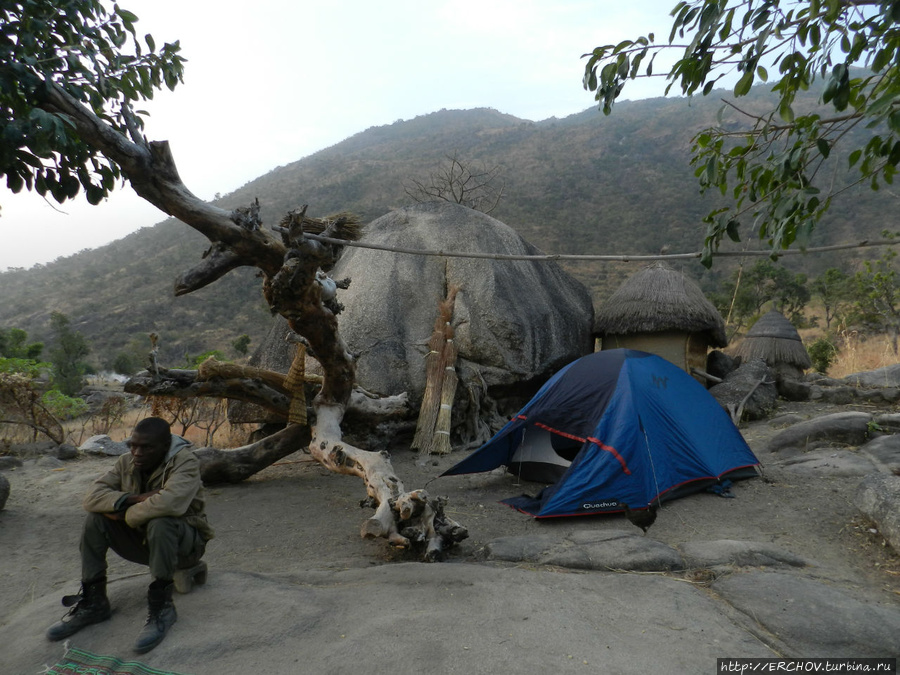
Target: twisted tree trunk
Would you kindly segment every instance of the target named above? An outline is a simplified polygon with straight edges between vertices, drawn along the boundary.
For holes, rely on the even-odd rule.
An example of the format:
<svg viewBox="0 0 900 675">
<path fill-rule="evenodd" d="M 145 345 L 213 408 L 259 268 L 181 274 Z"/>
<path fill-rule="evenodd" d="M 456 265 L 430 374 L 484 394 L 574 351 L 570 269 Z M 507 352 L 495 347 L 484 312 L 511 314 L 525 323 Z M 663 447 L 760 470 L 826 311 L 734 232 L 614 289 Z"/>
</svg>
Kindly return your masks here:
<svg viewBox="0 0 900 675">
<path fill-rule="evenodd" d="M 393 470 L 388 457 L 342 443 L 341 422 L 351 400 L 355 378 L 355 361 L 339 334 L 333 299 L 323 297 L 323 285 L 316 273 L 332 268 L 341 248 L 306 238 L 304 229 L 312 220 L 305 217 L 305 209 L 289 213 L 278 228 L 266 229 L 258 218 L 259 203 L 229 212 L 198 199 L 182 183 L 167 142 L 148 142 L 135 131 L 131 140 L 108 126 L 96 115 L 50 81 L 41 91 L 41 108 L 64 114 L 72 121 L 81 139 L 118 164 L 138 195 L 206 236 L 212 246 L 200 263 L 180 276 L 175 285 L 175 295 L 182 295 L 208 285 L 239 266 L 255 266 L 263 273 L 263 293 L 272 310 L 285 317 L 293 330 L 304 338 L 324 369 L 323 381 L 313 403 L 316 421 L 309 431 L 309 453 L 331 471 L 361 476 L 376 514 L 363 525 L 362 535 L 387 538 L 392 544 L 406 546 L 417 540 L 425 544 L 425 560 L 438 560 L 447 546 L 466 537 L 465 529 L 444 517 L 441 500 L 431 500 L 423 490 L 407 492 Z M 275 438 L 225 454 L 206 453 L 207 467 L 216 466 L 215 475 L 237 477 L 258 465 L 300 448 L 307 440 L 307 432 L 289 427 Z M 220 382 L 194 380 L 179 385 L 197 395 L 209 395 L 213 392 L 278 408 L 288 403 L 286 393 L 265 384 L 225 378 Z M 332 222 L 317 221 L 323 236 L 347 235 L 341 229 L 347 222 L 342 217 Z M 161 373 L 153 373 L 148 388 L 170 386 Z M 180 374 L 167 370 L 176 380 Z"/>
</svg>

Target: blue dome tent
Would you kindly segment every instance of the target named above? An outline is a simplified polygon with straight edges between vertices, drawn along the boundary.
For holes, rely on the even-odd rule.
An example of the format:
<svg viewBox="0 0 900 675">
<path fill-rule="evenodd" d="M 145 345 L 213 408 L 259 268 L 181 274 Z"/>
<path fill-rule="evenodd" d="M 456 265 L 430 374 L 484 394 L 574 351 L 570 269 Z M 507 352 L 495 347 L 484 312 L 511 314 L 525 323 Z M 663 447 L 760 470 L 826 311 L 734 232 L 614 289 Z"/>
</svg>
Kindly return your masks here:
<svg viewBox="0 0 900 675">
<path fill-rule="evenodd" d="M 445 476 L 488 471 L 502 466 L 526 480 L 553 483 L 534 498 L 523 495 L 503 502 L 537 518 L 623 511 L 625 505 L 634 510 L 706 488 L 721 481 L 758 476 L 758 461 L 722 406 L 694 378 L 661 357 L 635 350 L 617 349 L 593 353 L 568 364 L 553 376 L 521 411 L 482 447 L 441 475 Z"/>
</svg>

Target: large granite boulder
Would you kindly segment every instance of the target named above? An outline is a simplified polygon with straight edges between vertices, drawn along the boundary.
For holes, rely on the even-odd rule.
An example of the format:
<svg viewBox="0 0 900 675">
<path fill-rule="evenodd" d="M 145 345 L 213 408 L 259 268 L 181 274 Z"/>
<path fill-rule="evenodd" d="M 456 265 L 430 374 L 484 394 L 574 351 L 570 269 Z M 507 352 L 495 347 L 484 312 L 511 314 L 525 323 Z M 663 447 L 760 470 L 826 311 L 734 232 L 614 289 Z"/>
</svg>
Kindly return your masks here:
<svg viewBox="0 0 900 675">
<path fill-rule="evenodd" d="M 741 363 L 739 367 L 727 374 L 723 382 L 712 387 L 708 392 L 727 410 L 732 411 L 743 405 L 743 417 L 750 420 L 764 419 L 776 408 L 777 395 L 774 374 L 761 358 L 750 358 Z"/>
<path fill-rule="evenodd" d="M 900 476 L 888 475 L 878 473 L 867 476 L 858 487 L 854 500 L 857 507 L 863 514 L 875 523 L 880 533 L 896 552 L 900 553 Z"/>
<path fill-rule="evenodd" d="M 875 387 L 883 388 L 894 387 L 900 387 L 900 363 L 876 369 L 877 370 L 859 372 L 845 376 L 842 380 L 852 386 Z"/>
<path fill-rule="evenodd" d="M 350 288 L 338 291 L 337 300 L 345 307 L 338 319 L 341 333 L 350 350 L 358 355 L 357 383 L 365 389 L 385 396 L 407 392 L 413 409 L 417 409 L 425 390 L 425 358 L 439 306 L 450 286 L 459 286 L 452 323 L 459 352 L 457 402 L 477 391 L 498 405 L 501 413 L 510 414 L 519 409 L 551 374 L 567 363 L 592 351 L 591 327 L 594 311 L 588 290 L 553 262 L 413 255 L 386 251 L 348 247 L 330 275 L 334 279 L 352 278 Z M 363 242 L 412 250 L 527 255 L 542 253 L 506 225 L 484 213 L 446 202 L 418 204 L 389 213 L 365 226 Z M 253 364 L 287 373 L 294 349 L 284 341 L 288 324 L 280 316 L 252 360 Z M 240 421 L 275 421 L 261 416 L 253 417 L 233 409 L 232 416 Z"/>
<path fill-rule="evenodd" d="M 108 435 L 103 434 L 90 437 L 79 446 L 78 450 L 88 455 L 103 456 L 119 456 L 128 453 L 129 449 L 126 443 L 112 440 Z"/>
</svg>

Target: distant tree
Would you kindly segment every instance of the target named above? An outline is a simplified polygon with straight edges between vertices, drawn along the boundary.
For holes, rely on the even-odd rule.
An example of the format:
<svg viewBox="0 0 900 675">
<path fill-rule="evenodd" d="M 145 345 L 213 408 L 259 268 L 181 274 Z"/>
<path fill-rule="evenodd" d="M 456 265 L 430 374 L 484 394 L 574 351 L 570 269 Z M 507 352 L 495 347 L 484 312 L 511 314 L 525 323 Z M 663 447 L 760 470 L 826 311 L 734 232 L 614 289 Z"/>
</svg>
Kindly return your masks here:
<svg viewBox="0 0 900 675">
<path fill-rule="evenodd" d="M 503 196 L 504 186 L 499 181 L 501 169 L 497 166 L 489 168 L 483 163 L 477 167 L 453 154 L 446 157 L 444 162 L 423 181 L 412 179 L 405 187 L 406 194 L 416 202 L 437 201 L 446 201 L 463 205 L 489 214 L 496 208 Z"/>
<path fill-rule="evenodd" d="M 813 294 L 819 297 L 822 302 L 825 314 L 826 330 L 830 330 L 832 321 L 844 314 L 853 296 L 853 278 L 838 268 L 828 268 L 819 276 L 810 281 L 810 289 Z"/>
<path fill-rule="evenodd" d="M 59 312 L 52 312 L 51 317 L 51 330 L 54 336 L 54 346 L 50 352 L 50 361 L 53 366 L 53 380 L 58 389 L 67 396 L 74 396 L 84 387 L 84 376 L 90 370 L 84 360 L 90 354 L 90 349 L 84 336 L 80 333 L 71 329 L 69 317 Z"/>
<path fill-rule="evenodd" d="M 114 395 L 106 398 L 92 417 L 92 430 L 95 435 L 100 434 L 109 434 L 112 429 L 121 423 L 128 409 L 128 403 L 124 396 Z"/>
<path fill-rule="evenodd" d="M 755 265 L 747 270 L 740 268 L 733 273 L 731 279 L 723 284 L 721 292 L 711 294 L 711 298 L 724 316 L 728 317 L 729 322 L 738 329 L 746 325 L 751 319 L 760 315 L 766 305 L 781 312 L 795 323 L 801 323 L 804 319 L 802 312 L 809 301 L 811 296 L 806 284 L 806 276 L 802 274 L 793 274 L 782 266 L 776 264 L 769 260 L 758 260 Z"/>
<path fill-rule="evenodd" d="M 114 358 L 110 365 L 113 372 L 123 375 L 131 375 L 141 369 L 142 365 L 142 360 L 134 354 L 126 351 L 119 351 Z"/>
<path fill-rule="evenodd" d="M 865 261 L 864 270 L 857 272 L 854 278 L 856 302 L 854 304 L 855 318 L 865 323 L 874 329 L 887 331 L 890 336 L 893 353 L 898 354 L 898 340 L 900 340 L 900 280 L 895 264 L 897 253 L 893 250 L 888 250 L 877 261 Z"/>
<path fill-rule="evenodd" d="M 206 446 L 214 445 L 216 433 L 228 422 L 228 403 L 226 399 L 206 399 L 201 401 L 202 405 L 200 414 L 194 423 L 196 427 L 204 431 L 205 435 L 204 442 Z"/>
<path fill-rule="evenodd" d="M 695 135 L 692 160 L 701 188 L 718 191 L 732 202 L 707 214 L 703 264 L 711 266 L 711 255 L 725 236 L 739 241 L 742 223 L 748 223 L 774 249 L 785 249 L 814 228 L 838 194 L 855 184 L 866 183 L 873 189 L 892 181 L 900 161 L 900 69 L 896 63 L 900 43 L 900 4 L 895 0 L 691 0 L 676 3 L 667 44 L 656 44 L 654 34 L 595 48 L 586 58 L 584 88 L 594 91 L 604 113 L 609 114 L 628 80 L 659 75 L 652 70 L 657 56 L 670 51 L 680 55 L 665 75 L 670 80 L 665 93 L 677 86 L 684 95 L 709 94 L 722 77 L 737 72 L 740 76 L 732 92 L 736 99 L 749 93 L 754 82 L 769 82 L 770 70 L 776 78 L 769 88 L 775 96 L 774 106 L 762 112 L 746 110 L 729 101 L 725 106 L 738 116 L 739 128 L 722 122 Z M 810 88 L 817 80 L 825 83 L 820 106 L 796 111 L 797 94 Z M 822 171 L 824 161 L 840 146 L 849 157 L 849 174 Z"/>
<path fill-rule="evenodd" d="M 27 331 L 17 328 L 0 329 L 0 357 L 26 359 L 35 361 L 39 360 L 44 347 L 43 343 L 28 343 Z"/>
<path fill-rule="evenodd" d="M 232 342 L 232 346 L 234 350 L 238 353 L 245 356 L 248 352 L 251 339 L 248 334 L 243 334 Z"/>
</svg>

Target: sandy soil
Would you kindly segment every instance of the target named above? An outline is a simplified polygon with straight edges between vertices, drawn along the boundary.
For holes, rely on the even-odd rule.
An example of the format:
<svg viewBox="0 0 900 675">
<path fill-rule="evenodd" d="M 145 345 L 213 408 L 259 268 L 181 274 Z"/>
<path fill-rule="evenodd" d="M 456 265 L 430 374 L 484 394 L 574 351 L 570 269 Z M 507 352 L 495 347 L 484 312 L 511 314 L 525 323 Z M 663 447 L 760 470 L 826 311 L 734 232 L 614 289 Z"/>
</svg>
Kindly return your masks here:
<svg viewBox="0 0 900 675">
<path fill-rule="evenodd" d="M 779 430 L 769 422 L 755 422 L 741 430 L 764 465 L 764 477 L 736 483 L 734 500 L 703 493 L 665 504 L 648 536 L 674 546 L 689 541 L 731 539 L 771 543 L 818 564 L 808 574 L 852 591 L 855 596 L 883 604 L 900 605 L 900 559 L 861 518 L 851 502 L 859 477 L 801 476 L 787 472 L 765 449 L 768 440 Z M 340 570 L 416 560 L 414 555 L 359 536 L 359 527 L 371 511 L 358 507 L 365 493 L 358 479 L 329 473 L 298 452 L 241 484 L 208 487 L 209 518 L 218 531 L 205 556 L 212 570 L 263 573 L 291 573 L 301 570 Z M 4 472 L 13 488 L 0 520 L 0 632 L 14 614 L 37 599 L 77 591 L 79 572 L 77 544 L 82 517 L 79 501 L 88 484 L 114 460 L 87 457 L 65 462 L 46 457 L 26 460 L 24 466 Z M 460 459 L 460 455 L 425 459 L 402 449 L 394 454 L 394 466 L 408 488 L 426 487 L 430 493 L 448 495 L 450 515 L 469 528 L 470 537 L 451 552 L 448 563 L 483 561 L 485 544 L 501 536 L 535 533 L 565 533 L 580 529 L 625 529 L 633 527 L 620 516 L 536 521 L 497 502 L 504 497 L 539 491 L 538 484 L 522 483 L 504 473 L 435 479 L 441 472 Z M 111 557 L 110 578 L 122 579 L 145 574 L 145 569 Z M 836 410 L 810 404 L 793 404 L 781 410 L 810 417 Z M 61 615 L 61 609 L 34 630 L 41 632 Z"/>
</svg>

